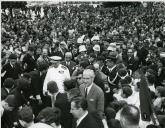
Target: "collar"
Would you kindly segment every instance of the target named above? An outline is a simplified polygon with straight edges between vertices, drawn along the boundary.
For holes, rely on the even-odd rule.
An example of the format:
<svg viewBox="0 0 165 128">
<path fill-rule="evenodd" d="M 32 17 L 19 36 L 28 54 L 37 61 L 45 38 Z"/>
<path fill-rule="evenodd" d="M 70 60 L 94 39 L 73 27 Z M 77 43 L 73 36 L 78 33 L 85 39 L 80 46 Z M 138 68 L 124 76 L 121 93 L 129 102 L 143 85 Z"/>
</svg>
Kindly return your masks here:
<svg viewBox="0 0 165 128">
<path fill-rule="evenodd" d="M 88 112 L 87 110 L 76 122 L 77 126 L 81 123 L 83 119 L 87 116 Z"/>
<path fill-rule="evenodd" d="M 8 93 L 11 91 L 7 88 L 5 88 Z"/>
<path fill-rule="evenodd" d="M 110 72 L 111 71 L 117 66 L 115 64 L 112 68 L 108 68 Z"/>
<path fill-rule="evenodd" d="M 13 68 L 14 67 L 10 62 L 10 66 Z"/>
<path fill-rule="evenodd" d="M 93 83 L 89 86 L 85 88 L 87 88 L 87 94 L 88 94 L 92 87 Z"/>
</svg>

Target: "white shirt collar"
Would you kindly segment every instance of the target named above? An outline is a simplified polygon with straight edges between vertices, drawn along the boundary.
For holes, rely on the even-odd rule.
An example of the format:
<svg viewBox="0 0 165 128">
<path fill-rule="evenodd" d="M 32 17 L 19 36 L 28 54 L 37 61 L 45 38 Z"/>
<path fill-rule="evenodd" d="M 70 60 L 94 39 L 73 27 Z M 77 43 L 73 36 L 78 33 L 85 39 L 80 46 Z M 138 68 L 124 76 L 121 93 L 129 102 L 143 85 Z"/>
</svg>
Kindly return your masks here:
<svg viewBox="0 0 165 128">
<path fill-rule="evenodd" d="M 89 86 L 85 88 L 87 88 L 87 94 L 88 94 L 92 87 L 93 83 Z"/>
<path fill-rule="evenodd" d="M 108 68 L 110 72 L 111 71 L 117 66 L 115 64 L 112 68 Z"/>
<path fill-rule="evenodd" d="M 77 125 L 77 127 L 86 116 L 87 116 L 88 112 L 89 111 L 86 111 L 83 116 L 82 116 L 76 121 Z"/>
</svg>

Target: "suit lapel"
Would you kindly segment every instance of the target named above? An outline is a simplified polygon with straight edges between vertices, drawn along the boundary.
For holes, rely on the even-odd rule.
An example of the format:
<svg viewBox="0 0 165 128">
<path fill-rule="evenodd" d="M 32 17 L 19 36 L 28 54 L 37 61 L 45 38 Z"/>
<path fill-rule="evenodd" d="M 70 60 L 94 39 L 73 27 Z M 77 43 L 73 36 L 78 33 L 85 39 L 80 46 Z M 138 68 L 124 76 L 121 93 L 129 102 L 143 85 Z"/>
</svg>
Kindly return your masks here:
<svg viewBox="0 0 165 128">
<path fill-rule="evenodd" d="M 95 86 L 94 82 L 89 92 L 88 93 L 87 98 L 93 97 L 92 96 L 95 90 L 94 87 L 95 89 L 94 85 Z M 84 93 L 85 95 L 85 92 Z"/>
</svg>

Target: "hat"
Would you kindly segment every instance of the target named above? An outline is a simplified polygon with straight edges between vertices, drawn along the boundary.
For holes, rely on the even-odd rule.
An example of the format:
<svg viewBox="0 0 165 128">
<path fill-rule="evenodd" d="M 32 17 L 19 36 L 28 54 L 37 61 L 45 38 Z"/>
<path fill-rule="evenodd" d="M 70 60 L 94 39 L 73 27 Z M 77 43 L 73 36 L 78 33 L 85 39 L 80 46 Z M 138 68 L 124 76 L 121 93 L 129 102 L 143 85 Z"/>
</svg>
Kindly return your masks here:
<svg viewBox="0 0 165 128">
<path fill-rule="evenodd" d="M 49 57 L 50 59 L 50 61 L 60 61 L 62 58 L 59 56 L 53 56 Z"/>
<path fill-rule="evenodd" d="M 63 41 L 59 43 L 61 44 L 59 45 L 65 45 L 66 47 L 66 45 L 65 41 Z"/>
<path fill-rule="evenodd" d="M 12 88 L 14 84 L 14 80 L 12 78 L 8 78 L 6 79 L 5 79 L 4 83 L 4 87 L 8 88 Z"/>
<path fill-rule="evenodd" d="M 12 107 L 16 107 L 17 106 L 16 99 L 15 95 L 8 95 L 5 100 L 6 103 L 8 103 L 8 105 Z"/>
<path fill-rule="evenodd" d="M 11 55 L 10 53 L 9 59 L 17 59 L 17 55 L 12 53 Z"/>
<path fill-rule="evenodd" d="M 160 55 L 161 58 L 165 58 L 165 52 L 161 52 Z"/>
<path fill-rule="evenodd" d="M 54 93 L 58 92 L 58 87 L 56 82 L 54 81 L 49 81 L 47 84 L 47 89 L 50 93 Z"/>
<path fill-rule="evenodd" d="M 82 52 L 87 51 L 87 50 L 85 46 L 86 45 L 80 45 L 79 48 L 79 52 Z"/>
<path fill-rule="evenodd" d="M 116 43 L 110 43 L 110 44 L 107 49 L 108 50 L 112 51 L 116 51 Z"/>
<path fill-rule="evenodd" d="M 95 46 L 94 44 L 93 50 L 96 51 L 100 51 L 100 45 L 96 44 Z"/>
<path fill-rule="evenodd" d="M 81 37 L 77 39 L 77 43 L 79 43 L 79 44 L 83 43 L 83 39 Z"/>
<path fill-rule="evenodd" d="M 99 36 L 93 36 L 91 40 L 91 41 L 100 40 Z"/>
</svg>

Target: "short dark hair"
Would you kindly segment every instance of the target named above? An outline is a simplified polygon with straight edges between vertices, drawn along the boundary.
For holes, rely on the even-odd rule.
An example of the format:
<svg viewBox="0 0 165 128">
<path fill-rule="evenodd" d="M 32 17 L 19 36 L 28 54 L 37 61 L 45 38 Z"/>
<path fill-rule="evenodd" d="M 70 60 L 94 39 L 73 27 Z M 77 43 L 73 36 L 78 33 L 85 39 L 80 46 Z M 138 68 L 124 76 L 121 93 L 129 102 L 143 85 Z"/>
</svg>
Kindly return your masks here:
<svg viewBox="0 0 165 128">
<path fill-rule="evenodd" d="M 68 79 L 64 81 L 64 86 L 67 92 L 68 91 L 72 89 L 75 88 L 76 84 L 76 80 L 72 79 Z"/>
<path fill-rule="evenodd" d="M 55 107 L 56 108 L 47 107 L 42 110 L 40 112 L 37 117 L 37 121 L 39 121 L 39 122 L 44 119 L 44 123 L 48 124 L 49 125 L 52 123 L 56 123 L 54 124 L 59 125 L 60 124 L 61 110 L 60 109 Z"/>
<path fill-rule="evenodd" d="M 150 73 L 147 77 L 147 79 L 150 84 L 154 84 L 155 82 L 155 75 L 151 74 Z"/>
<path fill-rule="evenodd" d="M 75 103 L 75 106 L 78 110 L 78 108 L 82 108 L 83 110 L 87 110 L 88 106 L 87 100 L 85 98 L 81 97 L 78 97 L 74 98 L 70 101 Z"/>
<path fill-rule="evenodd" d="M 33 120 L 33 112 L 31 107 L 25 106 L 20 110 L 18 112 L 18 119 L 22 120 L 28 123 L 32 122 Z"/>
<path fill-rule="evenodd" d="M 135 106 L 133 105 L 127 105 L 126 106 L 125 105 L 121 111 L 121 112 L 120 116 L 124 118 L 125 118 L 125 119 L 127 122 L 127 124 L 132 125 L 139 125 L 140 115 L 139 109 Z"/>
<path fill-rule="evenodd" d="M 58 87 L 56 82 L 54 81 L 49 81 L 47 85 L 47 89 L 50 93 L 54 93 L 58 92 Z"/>
</svg>

